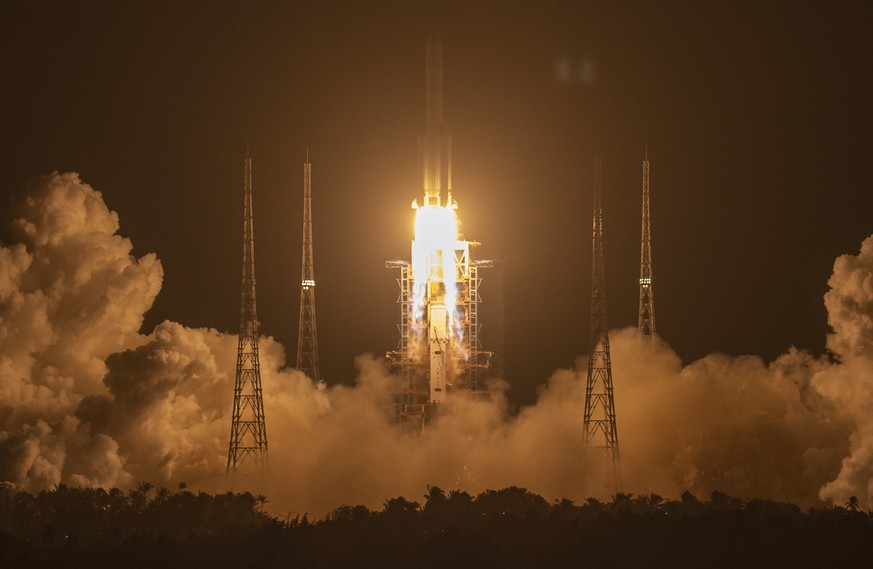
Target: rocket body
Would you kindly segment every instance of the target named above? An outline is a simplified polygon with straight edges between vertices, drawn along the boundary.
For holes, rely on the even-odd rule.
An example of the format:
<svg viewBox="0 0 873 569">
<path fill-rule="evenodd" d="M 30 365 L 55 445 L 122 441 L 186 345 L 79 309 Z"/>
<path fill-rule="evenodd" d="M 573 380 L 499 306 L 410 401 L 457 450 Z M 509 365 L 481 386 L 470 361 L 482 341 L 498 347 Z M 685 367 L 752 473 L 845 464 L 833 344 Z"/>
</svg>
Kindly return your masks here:
<svg viewBox="0 0 873 569">
<path fill-rule="evenodd" d="M 443 123 L 443 69 L 442 44 L 440 38 L 433 35 L 428 41 L 426 49 L 426 123 L 425 134 L 419 137 L 419 158 L 425 205 L 441 206 L 441 194 L 443 190 L 451 193 L 451 138 L 448 134 Z"/>
<path fill-rule="evenodd" d="M 433 305 L 429 306 L 429 330 L 428 334 L 429 354 L 430 386 L 430 403 L 443 403 L 446 399 L 446 386 L 448 361 L 447 357 L 449 346 L 449 314 L 446 305 Z"/>
</svg>

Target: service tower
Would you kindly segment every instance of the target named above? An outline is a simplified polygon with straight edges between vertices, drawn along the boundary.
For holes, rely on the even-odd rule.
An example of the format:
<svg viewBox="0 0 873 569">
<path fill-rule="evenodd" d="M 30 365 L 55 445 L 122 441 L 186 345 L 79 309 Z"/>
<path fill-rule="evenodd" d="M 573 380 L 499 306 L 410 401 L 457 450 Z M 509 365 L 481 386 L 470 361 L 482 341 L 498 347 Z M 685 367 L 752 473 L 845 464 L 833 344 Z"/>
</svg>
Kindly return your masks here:
<svg viewBox="0 0 873 569">
<path fill-rule="evenodd" d="M 490 260 L 473 260 L 470 249 L 477 243 L 461 239 L 458 229 L 457 203 L 452 196 L 451 139 L 443 123 L 443 69 L 442 46 L 439 37 L 430 37 L 426 49 L 426 133 L 419 137 L 419 162 L 423 195 L 421 201 L 413 200 L 412 207 L 415 212 L 415 233 L 411 248 L 411 261 L 388 261 L 386 267 L 399 269 L 401 320 L 399 327 L 401 338 L 397 349 L 385 354 L 400 378 L 395 400 L 395 418 L 403 425 L 412 429 L 421 428 L 452 392 L 474 394 L 478 391 L 478 378 L 481 370 L 489 366 L 491 353 L 482 351 L 479 340 L 478 305 L 480 301 L 478 268 L 493 266 Z"/>
</svg>

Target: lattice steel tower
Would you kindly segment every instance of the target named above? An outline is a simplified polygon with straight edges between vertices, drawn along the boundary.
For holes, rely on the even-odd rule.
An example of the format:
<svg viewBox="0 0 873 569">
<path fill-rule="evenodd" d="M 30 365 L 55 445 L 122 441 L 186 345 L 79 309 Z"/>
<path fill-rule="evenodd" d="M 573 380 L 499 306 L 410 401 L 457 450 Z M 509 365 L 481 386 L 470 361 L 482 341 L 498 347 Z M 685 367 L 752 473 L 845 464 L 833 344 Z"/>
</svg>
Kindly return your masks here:
<svg viewBox="0 0 873 569">
<path fill-rule="evenodd" d="M 243 262 L 240 325 L 238 345 L 238 355 L 234 393 L 232 420 L 227 465 L 228 473 L 258 474 L 265 470 L 267 459 L 267 439 L 260 373 L 258 344 L 259 336 L 256 303 L 252 200 L 251 157 L 247 154 L 245 160 L 243 243 Z"/>
<path fill-rule="evenodd" d="M 307 156 L 304 165 L 304 196 L 303 219 L 301 296 L 296 367 L 302 371 L 315 382 L 320 379 L 318 357 L 315 299 L 315 283 L 313 253 L 312 220 L 311 205 L 311 165 L 309 161 L 309 154 L 307 149 Z"/>
<path fill-rule="evenodd" d="M 641 254 L 639 310 L 638 330 L 643 335 L 654 339 L 655 331 L 655 311 L 652 270 L 650 221 L 650 215 L 649 204 L 650 200 L 649 187 L 649 164 L 646 147 L 645 157 L 643 163 L 642 209 Z"/>
<path fill-rule="evenodd" d="M 595 158 L 595 172 L 593 230 L 592 292 L 587 378 L 584 409 L 583 432 L 587 467 L 597 480 L 596 486 L 613 493 L 620 491 L 621 485 L 620 459 L 613 391 L 613 383 L 607 319 L 604 270 L 602 195 L 602 167 L 600 155 Z"/>
</svg>

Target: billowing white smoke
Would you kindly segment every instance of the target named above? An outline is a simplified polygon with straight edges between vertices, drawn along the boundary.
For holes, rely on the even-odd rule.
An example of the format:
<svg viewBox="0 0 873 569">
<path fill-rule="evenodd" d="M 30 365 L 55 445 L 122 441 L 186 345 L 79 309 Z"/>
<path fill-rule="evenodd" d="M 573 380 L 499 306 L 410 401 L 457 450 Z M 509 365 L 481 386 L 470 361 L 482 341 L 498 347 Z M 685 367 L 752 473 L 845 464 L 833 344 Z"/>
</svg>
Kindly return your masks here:
<svg viewBox="0 0 873 569">
<path fill-rule="evenodd" d="M 828 338 L 828 347 L 841 363 L 818 375 L 814 383 L 815 388 L 834 404 L 841 418 L 852 425 L 853 431 L 850 439 L 851 453 L 843 459 L 838 477 L 824 486 L 820 493 L 821 498 L 840 504 L 854 494 L 868 507 L 873 507 L 873 235 L 863 241 L 859 256 L 843 255 L 836 260 L 833 274 L 829 281 L 830 290 L 825 296 L 825 304 L 828 311 L 828 320 L 833 332 Z"/>
<path fill-rule="evenodd" d="M 142 480 L 170 487 L 184 480 L 190 487 L 223 491 L 237 337 L 165 321 L 144 337 L 138 330 L 160 287 L 163 270 L 153 254 L 134 259 L 129 241 L 117 235 L 118 217 L 107 209 L 99 195 L 74 174 L 56 174 L 33 181 L 11 220 L 17 242 L 0 248 L 0 479 L 34 490 L 60 483 L 125 487 Z M 826 301 L 834 331 L 827 345 L 840 360 L 837 364 L 792 349 L 769 365 L 755 357 L 708 356 L 685 367 L 669 346 L 641 341 L 633 330 L 613 331 L 612 342 L 617 407 L 626 491 L 677 495 L 686 489 L 702 496 L 715 489 L 745 498 L 762 497 L 814 505 L 821 499 L 842 503 L 852 494 L 871 504 L 873 467 L 873 237 L 858 256 L 838 259 Z M 297 371 L 284 369 L 284 348 L 269 338 L 262 338 L 260 354 L 272 477 L 268 493 L 273 511 L 323 513 L 342 504 L 361 503 L 375 508 L 394 495 L 418 500 L 428 484 L 474 492 L 511 485 L 524 486 L 548 498 L 583 499 L 587 494 L 580 444 L 584 371 L 558 370 L 543 388 L 538 403 L 509 418 L 500 381 L 493 384 L 491 401 L 460 402 L 420 436 L 402 435 L 389 420 L 391 380 L 378 358 L 358 357 L 359 380 L 355 388 L 317 385 Z"/>
<path fill-rule="evenodd" d="M 753 355 L 736 358 L 714 353 L 683 368 L 676 355 L 665 346 L 652 346 L 640 341 L 632 329 L 615 334 L 613 357 L 616 379 L 616 403 L 628 481 L 641 492 L 649 486 L 672 496 L 686 489 L 702 497 L 716 490 L 743 497 L 761 497 L 812 505 L 822 484 L 837 475 L 839 460 L 846 454 L 849 426 L 838 421 L 831 405 L 812 388 L 815 376 L 831 367 L 829 363 L 793 349 L 768 365 Z"/>
<path fill-rule="evenodd" d="M 131 242 L 115 234 L 119 227 L 117 215 L 106 208 L 100 193 L 80 182 L 76 174 L 53 175 L 33 180 L 13 214 L 11 229 L 17 242 L 0 248 L 0 478 L 24 483 L 31 487 L 41 487 L 65 481 L 122 485 L 128 481 L 115 441 L 107 437 L 91 437 L 83 433 L 73 412 L 83 397 L 107 392 L 102 380 L 107 371 L 105 360 L 111 354 L 143 342 L 138 333 L 145 311 L 150 308 L 162 282 L 162 267 L 153 254 L 137 260 L 131 256 Z"/>
</svg>

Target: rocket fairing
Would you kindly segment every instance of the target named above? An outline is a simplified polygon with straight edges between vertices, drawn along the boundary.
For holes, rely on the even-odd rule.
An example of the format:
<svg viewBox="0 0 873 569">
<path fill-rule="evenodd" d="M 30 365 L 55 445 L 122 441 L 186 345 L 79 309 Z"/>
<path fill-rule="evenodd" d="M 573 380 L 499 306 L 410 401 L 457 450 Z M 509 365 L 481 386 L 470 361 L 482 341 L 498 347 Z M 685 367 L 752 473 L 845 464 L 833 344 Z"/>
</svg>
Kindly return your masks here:
<svg viewBox="0 0 873 569">
<path fill-rule="evenodd" d="M 429 38 L 426 49 L 426 121 L 425 134 L 419 137 L 419 158 L 424 197 L 423 205 L 442 206 L 441 194 L 443 189 L 451 194 L 451 139 L 443 123 L 443 58 L 442 43 L 439 37 L 434 35 Z"/>
</svg>

